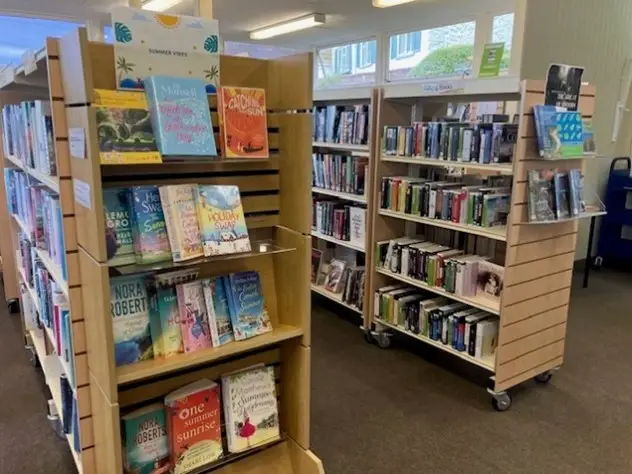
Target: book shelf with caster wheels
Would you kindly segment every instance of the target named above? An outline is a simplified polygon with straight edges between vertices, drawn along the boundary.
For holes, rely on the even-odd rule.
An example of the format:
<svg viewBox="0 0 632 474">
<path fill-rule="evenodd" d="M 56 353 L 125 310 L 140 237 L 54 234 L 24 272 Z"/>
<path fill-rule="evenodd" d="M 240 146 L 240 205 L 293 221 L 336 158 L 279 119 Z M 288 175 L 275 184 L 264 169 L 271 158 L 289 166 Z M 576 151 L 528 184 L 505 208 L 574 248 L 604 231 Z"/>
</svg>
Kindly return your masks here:
<svg viewBox="0 0 632 474">
<path fill-rule="evenodd" d="M 170 162 L 142 165 L 100 165 L 95 111 L 91 106 L 94 89 L 116 89 L 114 55 L 111 45 L 88 41 L 86 30 L 82 28 L 60 39 L 64 87 L 73 92 L 65 98 L 68 126 L 85 130 L 86 158 L 71 158 L 72 179 L 81 182 L 86 193 L 76 205 L 78 251 L 86 318 L 86 336 L 94 436 L 95 461 L 92 472 L 99 474 L 123 473 L 123 452 L 120 420 L 122 412 L 161 399 L 175 389 L 204 378 L 216 381 L 223 375 L 260 364 L 274 367 L 282 438 L 239 456 L 230 455 L 200 470 L 226 474 L 241 473 L 324 474 L 322 463 L 310 451 L 309 407 L 311 354 L 309 265 L 311 247 L 310 196 L 311 114 L 302 111 L 311 109 L 312 55 L 304 54 L 271 60 L 224 56 L 220 59 L 222 84 L 266 89 L 267 115 L 270 155 L 268 159 L 232 160 L 215 157 L 204 160 Z M 252 338 L 194 352 L 141 361 L 130 365 L 116 366 L 110 300 L 111 276 L 150 271 L 159 272 L 192 267 L 201 278 L 254 269 L 260 274 L 262 290 L 273 330 Z M 168 262 L 154 266 L 108 266 L 103 205 L 103 189 L 107 187 L 125 187 L 143 184 L 164 185 L 177 183 L 234 184 L 239 187 L 253 252 L 204 258 L 176 264 Z M 215 96 L 208 96 L 213 123 L 217 124 L 217 101 Z"/>
<path fill-rule="evenodd" d="M 471 253 L 468 242 L 489 242 L 486 255 L 504 268 L 504 286 L 498 302 L 472 297 L 464 298 L 374 264 L 371 268 L 370 285 L 366 293 L 372 296 L 378 289 L 402 282 L 434 296 L 442 296 L 453 302 L 460 302 L 498 317 L 497 346 L 493 354 L 479 358 L 409 330 L 404 326 L 381 320 L 377 315 L 374 298 L 369 298 L 365 339 L 383 348 L 389 348 L 394 333 L 404 334 L 484 369 L 489 373 L 488 389 L 494 409 L 505 412 L 511 405 L 511 388 L 531 379 L 539 383 L 549 383 L 554 372 L 563 365 L 571 282 L 579 219 L 593 217 L 590 212 L 571 218 L 536 224 L 529 222 L 527 209 L 528 195 L 527 175 L 529 170 L 555 168 L 564 171 L 581 167 L 592 156 L 582 156 L 553 162 L 539 159 L 532 107 L 544 103 L 544 81 L 523 80 L 515 90 L 499 92 L 498 100 L 519 101 L 519 120 L 517 140 L 511 164 L 482 164 L 413 157 L 382 156 L 374 161 L 372 175 L 374 193 L 369 204 L 374 210 L 371 234 L 373 244 L 407 236 L 423 235 L 435 243 L 437 232 L 452 232 L 449 246 Z M 392 176 L 418 177 L 420 166 L 427 169 L 450 168 L 464 174 L 511 176 L 510 208 L 506 226 L 489 228 L 467 225 L 381 209 L 381 178 Z M 377 134 L 387 126 L 409 126 L 412 121 L 427 117 L 426 105 L 435 115 L 439 102 L 459 102 L 459 96 L 425 98 L 416 96 L 391 98 L 381 90 L 378 99 Z M 585 119 L 593 116 L 596 89 L 585 84 L 581 89 L 579 109 Z M 461 99 L 469 102 L 476 101 L 476 95 Z M 594 211 L 600 214 L 606 210 L 600 207 Z M 484 100 L 490 100 L 489 91 Z"/>
</svg>

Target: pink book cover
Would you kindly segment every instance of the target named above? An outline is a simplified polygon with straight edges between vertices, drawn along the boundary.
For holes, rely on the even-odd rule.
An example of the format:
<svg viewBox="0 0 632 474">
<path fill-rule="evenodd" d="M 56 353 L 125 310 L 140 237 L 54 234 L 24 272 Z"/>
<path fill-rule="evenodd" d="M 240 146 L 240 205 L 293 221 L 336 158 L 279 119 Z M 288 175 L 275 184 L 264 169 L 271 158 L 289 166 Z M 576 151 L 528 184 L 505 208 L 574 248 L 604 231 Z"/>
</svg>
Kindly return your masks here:
<svg viewBox="0 0 632 474">
<path fill-rule="evenodd" d="M 208 317 L 201 280 L 177 285 L 177 296 L 184 349 L 185 353 L 192 352 L 212 347 Z"/>
</svg>

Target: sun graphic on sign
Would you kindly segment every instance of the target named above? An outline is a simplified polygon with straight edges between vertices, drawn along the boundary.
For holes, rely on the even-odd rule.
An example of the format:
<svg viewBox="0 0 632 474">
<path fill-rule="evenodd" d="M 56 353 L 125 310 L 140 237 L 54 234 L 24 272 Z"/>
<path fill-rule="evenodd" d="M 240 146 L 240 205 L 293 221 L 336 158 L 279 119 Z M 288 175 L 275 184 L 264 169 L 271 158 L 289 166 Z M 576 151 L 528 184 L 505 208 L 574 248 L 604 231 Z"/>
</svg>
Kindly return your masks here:
<svg viewBox="0 0 632 474">
<path fill-rule="evenodd" d="M 158 23 L 165 28 L 170 29 L 176 28 L 180 24 L 180 19 L 178 16 L 162 14 L 155 14 L 155 17 Z"/>
</svg>

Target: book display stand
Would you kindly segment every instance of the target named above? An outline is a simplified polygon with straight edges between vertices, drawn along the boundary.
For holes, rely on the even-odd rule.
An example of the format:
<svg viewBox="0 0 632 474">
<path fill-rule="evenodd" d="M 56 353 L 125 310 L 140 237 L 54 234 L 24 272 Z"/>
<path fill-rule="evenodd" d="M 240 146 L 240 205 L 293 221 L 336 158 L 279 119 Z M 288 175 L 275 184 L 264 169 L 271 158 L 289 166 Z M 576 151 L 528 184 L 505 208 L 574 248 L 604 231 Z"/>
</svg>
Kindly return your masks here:
<svg viewBox="0 0 632 474">
<path fill-rule="evenodd" d="M 374 162 L 372 203 L 370 209 L 376 209 L 370 234 L 372 244 L 400 237 L 423 234 L 431 239 L 436 232 L 456 231 L 460 248 L 467 249 L 472 240 L 489 239 L 492 260 L 504 266 L 504 286 L 499 302 L 479 297 L 461 297 L 425 283 L 374 265 L 366 293 L 372 295 L 381 287 L 403 282 L 434 294 L 484 310 L 499 317 L 498 347 L 491 357 L 475 358 L 452 347 L 373 317 L 375 302 L 370 298 L 366 330 L 367 339 L 376 340 L 381 347 L 388 347 L 393 330 L 409 335 L 485 369 L 490 373 L 489 391 L 495 408 L 502 412 L 511 406 L 511 398 L 506 390 L 531 378 L 546 383 L 563 362 L 572 275 L 578 231 L 578 219 L 592 217 L 593 213 L 589 211 L 573 218 L 531 225 L 528 221 L 528 189 L 527 174 L 529 170 L 556 168 L 562 171 L 580 168 L 589 156 L 572 157 L 555 161 L 540 160 L 534 128 L 533 105 L 544 103 L 544 81 L 526 80 L 511 94 L 500 92 L 497 100 L 521 101 L 517 143 L 512 164 L 458 163 L 411 157 L 383 156 Z M 496 175 L 512 175 L 511 208 L 506 226 L 487 228 L 416 216 L 380 209 L 380 189 L 382 177 L 391 176 L 420 176 L 417 172 L 419 166 L 460 168 L 463 174 Z M 377 133 L 388 125 L 409 125 L 415 114 L 414 105 L 483 100 L 490 100 L 489 90 L 480 100 L 475 96 L 462 97 L 451 95 L 427 97 L 418 96 L 389 98 L 380 90 L 378 119 L 375 124 Z M 592 118 L 595 102 L 595 88 L 585 84 L 581 89 L 579 108 L 584 118 Z M 423 230 L 411 228 L 416 224 L 424 226 Z"/>
</svg>

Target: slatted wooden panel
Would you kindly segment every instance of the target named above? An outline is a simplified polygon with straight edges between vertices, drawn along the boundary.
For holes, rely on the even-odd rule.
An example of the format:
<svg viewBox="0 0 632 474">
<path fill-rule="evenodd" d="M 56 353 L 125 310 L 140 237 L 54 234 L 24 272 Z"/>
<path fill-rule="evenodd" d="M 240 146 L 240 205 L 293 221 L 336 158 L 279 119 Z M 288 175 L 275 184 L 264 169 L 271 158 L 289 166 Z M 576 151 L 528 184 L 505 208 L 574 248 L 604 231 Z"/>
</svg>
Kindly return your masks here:
<svg viewBox="0 0 632 474">
<path fill-rule="evenodd" d="M 566 325 L 578 226 L 577 222 L 566 222 L 543 225 L 524 225 L 528 220 L 528 195 L 527 174 L 529 170 L 557 168 L 563 170 L 582 168 L 583 160 L 557 161 L 538 160 L 532 106 L 544 102 L 544 81 L 525 81 L 523 85 L 519 134 L 514 161 L 514 178 L 505 265 L 505 288 L 502 294 L 499 339 L 496 361 L 495 390 L 501 391 L 561 364 L 563 360 Z M 595 89 L 591 86 L 582 86 L 579 109 L 584 117 L 592 117 L 594 109 Z"/>
</svg>

